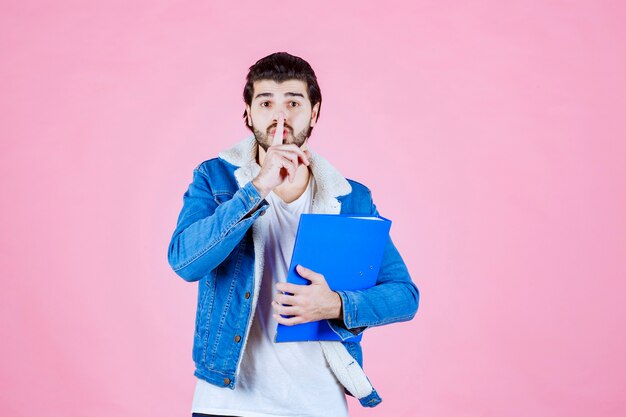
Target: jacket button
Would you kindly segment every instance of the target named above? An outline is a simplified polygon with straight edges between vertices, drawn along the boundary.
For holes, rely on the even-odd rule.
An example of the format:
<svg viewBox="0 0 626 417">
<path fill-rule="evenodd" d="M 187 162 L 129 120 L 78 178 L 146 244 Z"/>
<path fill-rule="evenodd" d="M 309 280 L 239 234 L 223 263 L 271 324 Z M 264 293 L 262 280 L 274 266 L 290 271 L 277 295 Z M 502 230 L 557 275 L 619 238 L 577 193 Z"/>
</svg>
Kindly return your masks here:
<svg viewBox="0 0 626 417">
<path fill-rule="evenodd" d="M 260 216 L 263 216 L 265 214 L 266 210 L 262 211 L 261 210 Z"/>
<path fill-rule="evenodd" d="M 251 292 L 246 292 L 245 294 L 245 298 L 248 299 L 249 299 L 251 294 L 249 293 Z"/>
<path fill-rule="evenodd" d="M 234 338 L 235 342 L 238 342 L 236 343 L 240 342 L 241 338 L 239 335 L 236 335 Z"/>
<path fill-rule="evenodd" d="M 229 385 L 231 381 L 230 378 L 224 378 L 224 385 Z"/>
<path fill-rule="evenodd" d="M 255 200 L 254 199 L 252 196 L 249 196 L 249 199 L 251 202 Z"/>
</svg>

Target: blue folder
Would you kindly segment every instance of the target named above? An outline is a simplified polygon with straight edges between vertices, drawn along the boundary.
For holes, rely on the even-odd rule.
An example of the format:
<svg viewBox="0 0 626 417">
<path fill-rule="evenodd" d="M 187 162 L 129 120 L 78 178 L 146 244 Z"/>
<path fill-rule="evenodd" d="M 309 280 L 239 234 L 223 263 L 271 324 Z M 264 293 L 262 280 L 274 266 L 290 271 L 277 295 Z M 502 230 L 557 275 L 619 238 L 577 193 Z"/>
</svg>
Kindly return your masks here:
<svg viewBox="0 0 626 417">
<path fill-rule="evenodd" d="M 391 221 L 381 216 L 371 216 L 336 214 L 301 214 L 290 265 L 286 281 L 304 286 L 311 283 L 296 272 L 295 267 L 299 264 L 323 275 L 332 290 L 356 290 L 369 288 L 376 284 L 385 248 L 388 242 Z M 327 319 L 288 326 L 278 323 L 275 342 L 329 340 L 342 340 L 328 325 Z M 360 341 L 362 334 L 345 340 L 350 341 Z"/>
</svg>

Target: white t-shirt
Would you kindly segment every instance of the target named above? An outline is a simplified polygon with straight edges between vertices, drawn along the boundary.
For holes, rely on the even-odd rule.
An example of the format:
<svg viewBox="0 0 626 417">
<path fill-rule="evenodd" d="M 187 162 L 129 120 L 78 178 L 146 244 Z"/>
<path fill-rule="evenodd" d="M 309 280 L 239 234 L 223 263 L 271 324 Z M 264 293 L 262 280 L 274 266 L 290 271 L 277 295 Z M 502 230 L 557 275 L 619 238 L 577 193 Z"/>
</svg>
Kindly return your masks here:
<svg viewBox="0 0 626 417">
<path fill-rule="evenodd" d="M 209 414 L 223 414 L 247 417 L 305 416 L 310 417 L 348 417 L 348 409 L 343 387 L 336 378 L 328 365 L 318 342 L 296 342 L 274 343 L 277 323 L 273 317 L 272 303 L 276 282 L 285 282 L 301 213 L 310 213 L 314 186 L 314 179 L 312 173 L 306 190 L 298 199 L 290 203 L 286 203 L 272 191 L 265 197 L 270 206 L 264 215 L 255 220 L 261 222 L 265 247 L 265 266 L 257 305 L 241 364 L 240 373 L 234 390 L 213 385 L 201 379 L 197 380 L 191 412 Z"/>
</svg>

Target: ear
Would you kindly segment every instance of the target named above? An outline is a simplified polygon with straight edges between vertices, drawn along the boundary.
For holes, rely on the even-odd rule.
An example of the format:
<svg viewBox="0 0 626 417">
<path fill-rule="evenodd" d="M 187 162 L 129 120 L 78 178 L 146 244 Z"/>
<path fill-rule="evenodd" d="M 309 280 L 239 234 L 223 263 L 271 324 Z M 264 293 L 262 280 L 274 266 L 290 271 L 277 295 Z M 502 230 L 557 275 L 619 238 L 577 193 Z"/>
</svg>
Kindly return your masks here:
<svg viewBox="0 0 626 417">
<path fill-rule="evenodd" d="M 248 126 L 252 127 L 252 124 L 250 112 L 250 107 L 247 103 L 245 107 L 247 122 Z"/>
<path fill-rule="evenodd" d="M 311 120 L 310 125 L 310 127 L 312 127 L 316 124 L 318 112 L 320 104 L 319 102 L 315 104 L 312 110 Z"/>
</svg>

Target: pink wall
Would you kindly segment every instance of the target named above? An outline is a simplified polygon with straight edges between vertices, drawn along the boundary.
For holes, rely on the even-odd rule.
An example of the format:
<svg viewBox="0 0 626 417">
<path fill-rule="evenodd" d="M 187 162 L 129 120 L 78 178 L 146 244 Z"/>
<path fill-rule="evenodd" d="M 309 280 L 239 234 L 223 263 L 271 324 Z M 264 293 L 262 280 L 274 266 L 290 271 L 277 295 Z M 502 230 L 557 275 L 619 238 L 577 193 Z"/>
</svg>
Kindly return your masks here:
<svg viewBox="0 0 626 417">
<path fill-rule="evenodd" d="M 270 52 L 284 50 L 310 60 L 318 75 L 325 101 L 310 144 L 347 175 L 370 186 L 382 214 L 394 220 L 392 233 L 423 295 L 415 321 L 370 330 L 364 339 L 365 369 L 385 401 L 375 409 L 365 410 L 349 399 L 353 416 L 622 416 L 626 414 L 625 266 L 619 255 L 626 254 L 625 35 L 626 9 L 620 1 L 448 1 L 267 3 L 250 1 L 228 6 L 196 1 L 113 1 L 89 3 L 69 0 L 53 2 L 3 1 L 0 11 L 0 106 L 2 211 L 0 249 L 2 289 L 0 303 L 0 416 L 189 416 L 194 383 L 191 353 L 197 287 L 176 276 L 167 265 L 166 250 L 194 166 L 248 134 L 241 118 L 243 81 L 248 67 Z"/>
</svg>

